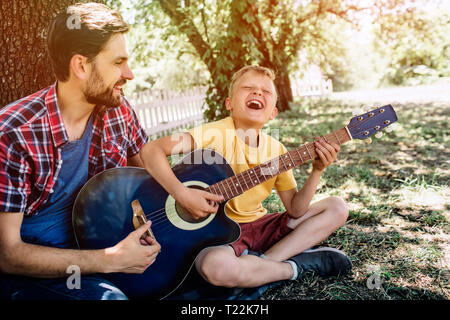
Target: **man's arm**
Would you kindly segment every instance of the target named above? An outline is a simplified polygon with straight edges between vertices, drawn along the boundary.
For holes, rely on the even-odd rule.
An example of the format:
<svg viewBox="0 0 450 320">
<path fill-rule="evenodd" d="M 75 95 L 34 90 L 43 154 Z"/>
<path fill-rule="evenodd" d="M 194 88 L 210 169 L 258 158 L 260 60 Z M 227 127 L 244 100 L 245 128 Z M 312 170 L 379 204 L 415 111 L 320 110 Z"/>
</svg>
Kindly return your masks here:
<svg viewBox="0 0 450 320">
<path fill-rule="evenodd" d="M 20 229 L 23 219 L 23 213 L 10 213 L 0 212 L 0 270 L 5 273 L 17 274 L 35 277 L 48 278 L 67 276 L 66 269 L 71 265 L 77 265 L 83 274 L 116 272 L 141 273 L 153 262 L 160 249 L 158 244 L 146 246 L 140 244 L 140 236 L 150 227 L 145 225 L 134 231 L 126 238 L 113 247 L 100 250 L 79 250 L 55 248 L 26 243 L 21 240 Z M 147 241 L 152 241 L 148 237 Z"/>
<path fill-rule="evenodd" d="M 209 214 L 217 212 L 218 206 L 215 202 L 223 200 L 223 197 L 201 190 L 185 187 L 178 179 L 173 172 L 167 159 L 167 156 L 189 152 L 195 149 L 195 141 L 188 132 L 177 134 L 151 141 L 145 144 L 140 153 L 140 156 L 145 167 L 152 177 L 186 209 L 191 213 L 194 218 L 200 218 L 208 216 Z"/>
</svg>

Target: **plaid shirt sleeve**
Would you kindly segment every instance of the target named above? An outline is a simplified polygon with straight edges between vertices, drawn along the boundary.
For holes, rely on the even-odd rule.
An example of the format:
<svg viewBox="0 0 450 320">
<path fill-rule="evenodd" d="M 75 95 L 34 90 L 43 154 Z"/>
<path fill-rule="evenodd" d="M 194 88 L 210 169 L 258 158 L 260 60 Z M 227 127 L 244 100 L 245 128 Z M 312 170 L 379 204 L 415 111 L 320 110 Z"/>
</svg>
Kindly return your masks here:
<svg viewBox="0 0 450 320">
<path fill-rule="evenodd" d="M 128 137 L 129 143 L 128 147 L 127 152 L 128 157 L 131 157 L 139 153 L 144 144 L 148 141 L 148 136 L 144 129 L 141 125 L 139 120 L 135 112 L 131 107 L 130 103 L 124 98 L 123 100 L 129 112 L 130 116 L 128 120 Z"/>
<path fill-rule="evenodd" d="M 29 180 L 31 169 L 30 165 L 21 154 L 14 149 L 14 143 L 11 143 L 10 139 L 7 134 L 2 134 L 0 137 L 0 211 L 5 212 L 25 212 L 27 204 L 27 199 L 31 192 L 31 184 Z"/>
</svg>

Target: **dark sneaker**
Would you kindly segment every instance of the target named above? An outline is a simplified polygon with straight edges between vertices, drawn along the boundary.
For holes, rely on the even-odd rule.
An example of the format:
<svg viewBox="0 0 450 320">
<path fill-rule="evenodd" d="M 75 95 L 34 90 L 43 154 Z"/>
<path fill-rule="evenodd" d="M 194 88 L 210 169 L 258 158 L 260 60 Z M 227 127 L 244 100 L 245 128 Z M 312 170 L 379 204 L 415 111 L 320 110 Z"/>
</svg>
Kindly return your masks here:
<svg viewBox="0 0 450 320">
<path fill-rule="evenodd" d="M 326 247 L 319 247 L 321 248 L 309 249 L 287 260 L 294 261 L 298 268 L 298 278 L 301 278 L 302 273 L 307 272 L 313 272 L 323 277 L 342 275 L 348 274 L 352 268 L 352 264 L 348 256 L 344 252 L 337 249 Z"/>
</svg>

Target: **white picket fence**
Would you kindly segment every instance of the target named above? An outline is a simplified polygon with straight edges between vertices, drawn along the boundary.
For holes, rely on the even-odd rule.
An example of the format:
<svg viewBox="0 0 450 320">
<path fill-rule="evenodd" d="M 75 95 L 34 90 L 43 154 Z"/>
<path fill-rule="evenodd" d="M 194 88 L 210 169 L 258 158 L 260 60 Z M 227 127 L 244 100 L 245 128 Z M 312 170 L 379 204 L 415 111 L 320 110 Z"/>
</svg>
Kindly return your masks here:
<svg viewBox="0 0 450 320">
<path fill-rule="evenodd" d="M 205 109 L 205 105 L 206 87 L 198 87 L 183 92 L 179 92 L 170 90 L 148 90 L 129 96 L 131 102 L 143 127 L 149 136 L 155 138 L 168 135 L 177 130 L 191 126 L 194 126 L 201 123 L 203 119 L 203 113 Z"/>
<path fill-rule="evenodd" d="M 314 81 L 314 82 L 302 80 L 291 81 L 291 86 L 294 98 L 295 97 L 323 96 L 333 93 L 333 87 L 331 79 L 322 79 L 319 81 Z"/>
<path fill-rule="evenodd" d="M 203 120 L 203 113 L 206 107 L 205 100 L 207 87 L 198 87 L 182 92 L 167 90 L 154 89 L 137 93 L 128 97 L 132 104 L 144 129 L 152 139 L 168 135 L 175 131 L 200 124 Z M 291 83 L 294 97 L 324 96 L 332 93 L 333 89 L 331 80 L 324 80 L 314 82 L 298 80 Z"/>
</svg>

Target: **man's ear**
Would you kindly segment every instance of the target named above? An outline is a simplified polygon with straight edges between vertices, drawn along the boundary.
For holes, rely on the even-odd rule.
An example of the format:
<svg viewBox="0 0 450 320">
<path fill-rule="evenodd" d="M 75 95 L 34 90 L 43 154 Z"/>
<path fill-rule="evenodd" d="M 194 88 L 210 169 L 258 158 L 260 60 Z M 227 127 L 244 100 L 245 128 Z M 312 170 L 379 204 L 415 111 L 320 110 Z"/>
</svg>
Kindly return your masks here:
<svg viewBox="0 0 450 320">
<path fill-rule="evenodd" d="M 225 101 L 226 110 L 232 110 L 231 105 L 231 100 L 228 96 Z"/>
<path fill-rule="evenodd" d="M 79 54 L 75 54 L 71 58 L 69 66 L 70 66 L 70 71 L 77 79 L 84 80 L 88 79 L 90 72 L 91 67 L 89 63 L 87 61 L 87 57 L 84 56 Z"/>
<path fill-rule="evenodd" d="M 275 118 L 277 115 L 278 111 L 277 107 L 274 107 L 274 108 L 271 113 L 270 116 L 270 120 L 276 119 Z"/>
</svg>

